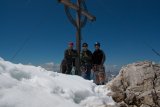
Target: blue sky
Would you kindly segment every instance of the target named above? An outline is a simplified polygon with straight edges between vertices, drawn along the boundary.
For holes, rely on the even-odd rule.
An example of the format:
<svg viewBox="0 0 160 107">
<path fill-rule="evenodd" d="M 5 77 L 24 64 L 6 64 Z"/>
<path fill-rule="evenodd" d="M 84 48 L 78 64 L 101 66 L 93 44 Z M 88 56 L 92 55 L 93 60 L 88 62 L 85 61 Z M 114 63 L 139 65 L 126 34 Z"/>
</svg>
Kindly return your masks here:
<svg viewBox="0 0 160 107">
<path fill-rule="evenodd" d="M 36 65 L 45 63 L 50 62 L 60 63 L 63 57 L 64 51 L 67 48 L 67 44 L 70 40 L 75 42 L 75 29 L 72 25 L 68 20 L 65 14 L 63 6 L 64 5 L 58 4 L 56 0 L 0 0 L 0 57 L 4 58 L 5 60 L 9 60 L 16 63 L 22 63 L 26 64 L 31 63 Z M 122 65 L 138 61 L 149 60 L 159 62 L 160 57 L 153 53 L 150 48 L 146 46 L 144 42 L 145 42 L 152 46 L 156 50 L 160 53 L 160 1 L 158 0 L 85 0 L 89 11 L 96 16 L 97 20 L 93 23 L 89 22 L 87 24 L 82 31 L 82 42 L 88 42 L 90 50 L 94 52 L 94 47 L 93 45 L 95 41 L 99 41 L 102 45 L 101 47 L 106 54 L 107 58 L 106 63 L 110 65 Z M 29 38 L 28 42 L 26 43 L 24 47 L 17 55 L 13 60 L 12 58 L 15 54 L 19 48 L 23 47 L 26 38 Z"/>
</svg>

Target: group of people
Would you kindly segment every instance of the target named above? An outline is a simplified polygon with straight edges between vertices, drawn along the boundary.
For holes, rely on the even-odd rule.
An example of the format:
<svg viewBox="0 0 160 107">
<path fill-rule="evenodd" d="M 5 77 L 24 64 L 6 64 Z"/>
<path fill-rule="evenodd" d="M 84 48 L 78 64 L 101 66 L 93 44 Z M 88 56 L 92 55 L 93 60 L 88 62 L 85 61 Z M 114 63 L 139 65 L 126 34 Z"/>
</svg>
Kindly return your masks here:
<svg viewBox="0 0 160 107">
<path fill-rule="evenodd" d="M 100 44 L 101 43 L 97 42 L 94 44 L 95 50 L 93 53 L 88 49 L 88 45 L 87 43 L 83 43 L 82 46 L 82 50 L 80 54 L 80 64 L 81 76 L 85 79 L 89 80 L 93 79 L 96 84 L 99 85 L 104 85 L 106 81 L 106 78 L 104 64 L 106 58 L 104 53 L 100 48 Z M 64 54 L 64 58 L 61 64 L 61 72 L 67 74 L 71 74 L 72 68 L 74 67 L 76 71 L 76 65 L 75 63 L 78 56 L 77 51 L 73 49 L 74 45 L 71 41 L 68 45 L 68 49 L 65 50 Z M 92 77 L 91 75 L 92 73 Z"/>
</svg>

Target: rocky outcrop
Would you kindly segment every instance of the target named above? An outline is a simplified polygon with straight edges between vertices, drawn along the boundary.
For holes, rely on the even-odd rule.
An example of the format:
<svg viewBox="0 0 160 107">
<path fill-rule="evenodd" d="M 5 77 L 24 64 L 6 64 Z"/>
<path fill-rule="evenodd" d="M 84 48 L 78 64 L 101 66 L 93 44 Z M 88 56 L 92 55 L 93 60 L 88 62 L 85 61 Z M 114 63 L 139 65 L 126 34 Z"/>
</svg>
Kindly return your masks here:
<svg viewBox="0 0 160 107">
<path fill-rule="evenodd" d="M 117 102 L 122 107 L 160 107 L 160 65 L 158 64 L 154 64 L 153 62 L 145 61 L 146 62 L 141 62 L 130 64 L 125 67 L 122 68 L 118 76 L 110 83 L 110 87 L 112 91 L 110 94 L 116 103 Z"/>
</svg>

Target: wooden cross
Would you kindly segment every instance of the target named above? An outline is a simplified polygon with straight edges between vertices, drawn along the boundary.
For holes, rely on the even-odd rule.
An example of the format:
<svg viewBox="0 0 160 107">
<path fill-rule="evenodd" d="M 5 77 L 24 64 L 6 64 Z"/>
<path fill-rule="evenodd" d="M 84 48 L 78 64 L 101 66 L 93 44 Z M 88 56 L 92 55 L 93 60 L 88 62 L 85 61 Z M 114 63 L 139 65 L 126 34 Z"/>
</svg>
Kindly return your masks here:
<svg viewBox="0 0 160 107">
<path fill-rule="evenodd" d="M 63 4 L 64 4 L 66 13 L 68 17 L 71 22 L 76 28 L 77 31 L 76 36 L 76 47 L 78 55 L 78 58 L 76 60 L 76 70 L 75 74 L 77 75 L 81 75 L 80 66 L 81 66 L 80 64 L 80 60 L 81 44 L 81 28 L 84 27 L 87 21 L 87 19 L 91 21 L 95 21 L 96 19 L 96 17 L 89 13 L 85 4 L 85 1 L 83 0 L 77 0 L 77 3 L 76 4 L 71 2 L 71 0 L 59 0 L 57 1 Z M 69 10 L 70 9 L 74 9 L 77 13 L 77 17 L 75 20 Z M 82 19 L 82 16 L 86 18 Z"/>
</svg>

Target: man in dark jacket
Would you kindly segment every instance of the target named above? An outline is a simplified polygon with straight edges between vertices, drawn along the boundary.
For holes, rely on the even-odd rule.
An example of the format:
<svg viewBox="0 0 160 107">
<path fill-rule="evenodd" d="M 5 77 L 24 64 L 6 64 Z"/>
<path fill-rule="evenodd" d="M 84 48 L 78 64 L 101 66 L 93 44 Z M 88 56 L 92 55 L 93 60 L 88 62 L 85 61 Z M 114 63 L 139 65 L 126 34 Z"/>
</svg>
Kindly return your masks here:
<svg viewBox="0 0 160 107">
<path fill-rule="evenodd" d="M 88 44 L 87 43 L 83 43 L 82 45 L 81 60 L 81 67 L 82 77 L 85 79 L 90 80 L 90 76 L 92 67 L 92 61 L 93 63 L 92 57 L 92 53 L 88 48 Z"/>
<path fill-rule="evenodd" d="M 105 56 L 104 52 L 100 49 L 100 43 L 98 42 L 96 42 L 94 46 L 95 46 L 95 50 L 93 54 L 93 64 L 98 65 L 103 65 L 105 61 Z"/>
<path fill-rule="evenodd" d="M 105 84 L 106 78 L 105 73 L 105 69 L 103 65 L 105 61 L 106 58 L 104 53 L 100 48 L 100 43 L 98 42 L 96 42 L 94 46 L 95 46 L 95 50 L 93 54 L 93 69 L 95 77 L 94 78 L 95 80 L 94 81 L 97 85 L 101 85 Z"/>
<path fill-rule="evenodd" d="M 75 60 L 77 56 L 77 54 L 76 50 L 73 49 L 74 44 L 71 42 L 68 44 L 68 48 L 69 49 L 65 50 L 64 57 L 65 62 L 66 60 L 66 64 L 67 68 L 66 66 L 67 70 L 66 68 L 66 74 L 71 74 L 72 67 L 75 66 Z"/>
</svg>

